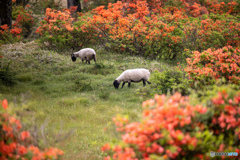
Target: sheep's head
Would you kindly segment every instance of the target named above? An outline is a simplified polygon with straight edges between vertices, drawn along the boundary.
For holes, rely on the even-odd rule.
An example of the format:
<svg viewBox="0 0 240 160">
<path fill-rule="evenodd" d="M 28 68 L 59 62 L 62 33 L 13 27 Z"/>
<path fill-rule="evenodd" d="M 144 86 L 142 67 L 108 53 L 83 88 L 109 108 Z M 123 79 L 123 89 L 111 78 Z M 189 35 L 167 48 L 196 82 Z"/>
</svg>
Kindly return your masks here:
<svg viewBox="0 0 240 160">
<path fill-rule="evenodd" d="M 113 83 L 114 86 L 117 90 L 120 84 L 116 79 Z"/>
<path fill-rule="evenodd" d="M 73 55 L 72 53 L 71 58 L 74 63 L 76 60 L 76 58 L 74 54 Z"/>
</svg>

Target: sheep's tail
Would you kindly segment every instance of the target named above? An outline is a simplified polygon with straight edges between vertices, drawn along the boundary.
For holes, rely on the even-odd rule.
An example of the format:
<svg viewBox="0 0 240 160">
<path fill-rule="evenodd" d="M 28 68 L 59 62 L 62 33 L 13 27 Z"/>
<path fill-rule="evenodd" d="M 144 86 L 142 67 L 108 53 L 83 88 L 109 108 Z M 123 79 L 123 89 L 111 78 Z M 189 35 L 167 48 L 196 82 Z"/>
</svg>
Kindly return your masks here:
<svg viewBox="0 0 240 160">
<path fill-rule="evenodd" d="M 93 58 L 96 63 L 96 54 L 93 54 Z"/>
</svg>

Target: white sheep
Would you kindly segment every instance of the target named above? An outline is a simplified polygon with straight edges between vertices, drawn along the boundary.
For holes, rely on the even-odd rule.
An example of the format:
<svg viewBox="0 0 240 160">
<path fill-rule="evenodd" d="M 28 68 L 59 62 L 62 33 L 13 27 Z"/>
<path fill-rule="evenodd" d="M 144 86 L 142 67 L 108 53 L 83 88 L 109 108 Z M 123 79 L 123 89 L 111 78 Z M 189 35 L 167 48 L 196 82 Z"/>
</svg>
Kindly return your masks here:
<svg viewBox="0 0 240 160">
<path fill-rule="evenodd" d="M 82 59 L 82 61 L 83 63 L 85 59 L 90 65 L 90 60 L 94 59 L 95 63 L 96 61 L 96 53 L 94 49 L 89 48 L 85 48 L 83 49 L 79 50 L 81 51 L 76 52 L 71 55 L 72 61 L 75 62 L 77 58 L 78 57 Z"/>
<path fill-rule="evenodd" d="M 130 87 L 131 83 L 131 82 L 135 82 L 137 83 L 141 81 L 143 81 L 143 86 L 145 86 L 147 81 L 148 84 L 150 84 L 152 83 L 148 81 L 150 74 L 149 70 L 140 68 L 141 69 L 130 69 L 123 72 L 113 83 L 114 86 L 117 90 L 119 86 L 122 81 L 123 81 L 122 87 L 123 89 L 123 87 L 126 82 L 128 83 L 128 87 Z"/>
</svg>

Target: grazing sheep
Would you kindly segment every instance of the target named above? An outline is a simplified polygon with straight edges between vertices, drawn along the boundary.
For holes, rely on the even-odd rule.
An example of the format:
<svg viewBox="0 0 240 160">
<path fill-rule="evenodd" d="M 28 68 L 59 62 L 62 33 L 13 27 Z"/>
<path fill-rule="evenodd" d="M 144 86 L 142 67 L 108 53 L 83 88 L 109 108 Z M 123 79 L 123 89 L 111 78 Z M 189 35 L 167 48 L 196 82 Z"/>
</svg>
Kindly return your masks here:
<svg viewBox="0 0 240 160">
<path fill-rule="evenodd" d="M 123 81 L 122 87 L 123 89 L 123 87 L 126 82 L 128 83 L 128 87 L 130 87 L 132 81 L 133 82 L 137 82 L 135 83 L 142 81 L 143 81 L 143 86 L 145 86 L 147 81 L 148 84 L 150 84 L 152 83 L 148 81 L 150 74 L 149 70 L 145 69 L 130 69 L 125 71 L 113 82 L 113 83 L 114 86 L 117 90 L 119 86 L 122 81 Z"/>
<path fill-rule="evenodd" d="M 76 52 L 71 55 L 72 61 L 75 62 L 78 56 L 79 57 L 83 60 L 82 61 L 83 63 L 85 59 L 90 65 L 90 60 L 94 59 L 95 63 L 96 61 L 96 51 L 95 53 L 94 49 L 89 48 L 86 48 L 82 49 L 80 51 Z"/>
</svg>

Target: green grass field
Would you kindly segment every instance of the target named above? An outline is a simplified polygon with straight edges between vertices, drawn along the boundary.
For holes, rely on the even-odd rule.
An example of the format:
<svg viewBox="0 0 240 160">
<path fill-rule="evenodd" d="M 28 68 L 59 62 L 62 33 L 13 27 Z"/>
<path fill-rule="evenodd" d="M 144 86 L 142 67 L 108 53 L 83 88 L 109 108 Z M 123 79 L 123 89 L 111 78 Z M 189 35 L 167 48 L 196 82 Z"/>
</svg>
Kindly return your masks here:
<svg viewBox="0 0 240 160">
<path fill-rule="evenodd" d="M 115 129 L 112 119 L 116 114 L 128 115 L 130 120 L 135 121 L 140 120 L 142 109 L 141 104 L 144 100 L 152 98 L 151 96 L 139 93 L 139 91 L 142 87 L 142 83 L 132 83 L 131 88 L 126 86 L 122 89 L 115 89 L 112 83 L 124 70 L 136 68 L 147 68 L 152 72 L 155 70 L 164 70 L 174 67 L 165 62 L 161 62 L 154 60 L 147 60 L 140 57 L 135 57 L 117 54 L 109 53 L 104 50 L 92 47 L 97 51 L 97 63 L 91 60 L 91 64 L 82 63 L 79 59 L 74 63 L 70 59 L 71 52 L 62 54 L 47 50 L 42 50 L 34 41 L 26 43 L 18 43 L 1 46 L 1 53 L 4 58 L 1 63 L 3 67 L 10 63 L 10 67 L 9 74 L 13 77 L 15 84 L 11 86 L 0 85 L 0 99 L 6 98 L 17 115 L 21 119 L 25 129 L 31 130 L 40 147 L 48 147 L 50 146 L 57 147 L 65 152 L 64 159 L 71 159 L 92 160 L 102 159 L 103 155 L 100 148 L 107 142 L 116 142 L 120 135 Z M 148 83 L 145 89 L 150 89 Z"/>
</svg>

